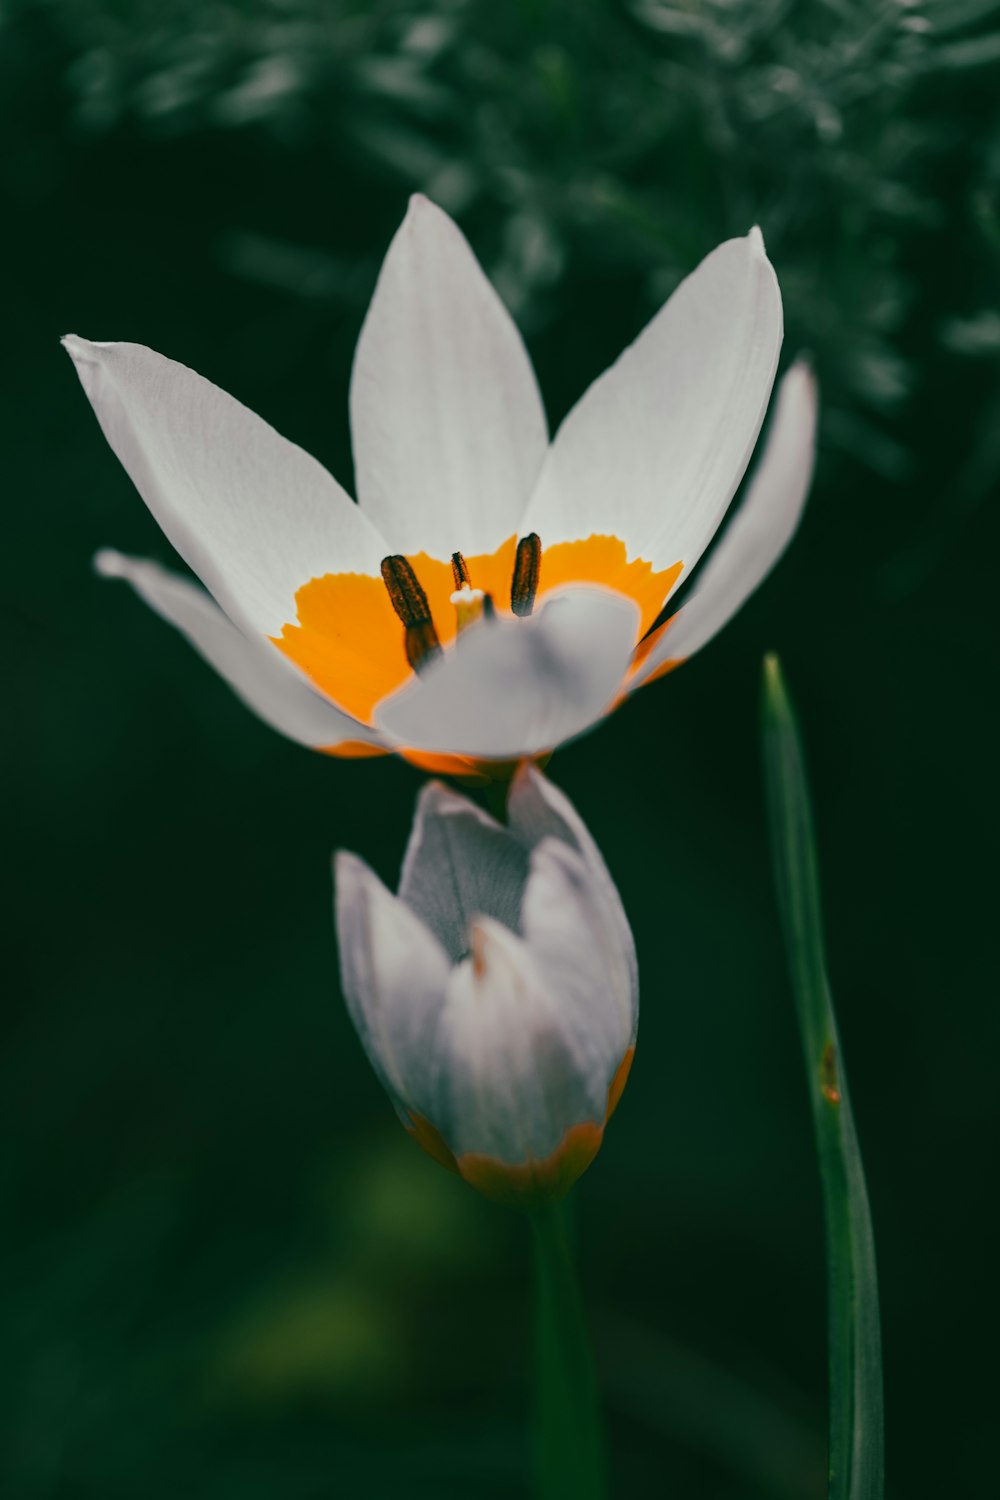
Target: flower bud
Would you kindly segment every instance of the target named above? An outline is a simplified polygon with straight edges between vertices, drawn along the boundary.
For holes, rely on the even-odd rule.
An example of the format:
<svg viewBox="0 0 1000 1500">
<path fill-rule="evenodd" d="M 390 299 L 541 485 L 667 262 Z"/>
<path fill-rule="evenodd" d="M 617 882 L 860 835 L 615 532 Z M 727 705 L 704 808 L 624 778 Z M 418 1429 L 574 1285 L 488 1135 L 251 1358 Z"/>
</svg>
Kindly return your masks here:
<svg viewBox="0 0 1000 1500">
<path fill-rule="evenodd" d="M 430 783 L 420 795 L 397 896 L 392 894 L 360 859 L 342 851 L 336 858 L 336 912 L 343 990 L 358 1034 L 405 1127 L 428 1154 L 490 1197 L 512 1204 L 562 1196 L 594 1158 L 626 1080 L 634 1049 L 638 1014 L 637 972 L 633 940 L 620 899 L 594 840 L 569 802 L 536 768 L 523 765 L 511 783 L 506 827 L 444 784 Z"/>
</svg>

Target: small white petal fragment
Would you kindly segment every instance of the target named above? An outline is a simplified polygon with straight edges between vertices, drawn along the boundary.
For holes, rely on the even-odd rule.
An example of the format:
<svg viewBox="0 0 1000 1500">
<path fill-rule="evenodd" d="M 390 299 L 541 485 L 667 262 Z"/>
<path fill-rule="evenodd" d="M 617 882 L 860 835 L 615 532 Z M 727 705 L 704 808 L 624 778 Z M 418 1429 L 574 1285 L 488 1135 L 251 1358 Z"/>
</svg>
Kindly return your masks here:
<svg viewBox="0 0 1000 1500">
<path fill-rule="evenodd" d="M 444 212 L 423 197 L 415 196 L 386 256 L 356 349 L 350 395 L 356 485 L 360 506 L 389 541 L 388 551 L 412 554 L 423 551 L 444 561 L 454 552 L 489 553 L 516 531 L 547 448 L 547 424 L 532 366 L 517 329 L 457 227 Z"/>
<path fill-rule="evenodd" d="M 342 851 L 335 856 L 335 907 L 342 985 L 349 1012 L 374 1069 L 404 1118 L 410 1109 L 424 1113 L 435 1103 L 435 1072 L 440 1064 L 440 1044 L 437 1033 L 450 969 L 449 959 L 435 937 L 403 901 L 389 892 L 362 860 Z"/>
<path fill-rule="evenodd" d="M 399 742 L 418 750 L 502 759 L 538 754 L 581 733 L 603 717 L 618 693 L 635 638 L 639 610 L 629 601 L 605 591 L 576 588 L 549 602 L 541 612 L 527 620 L 485 620 L 467 630 L 456 648 L 426 669 L 418 681 L 383 701 L 374 714 L 376 727 Z"/>
<path fill-rule="evenodd" d="M 631 686 L 638 687 L 668 661 L 683 661 L 699 650 L 733 617 L 773 568 L 791 541 L 801 519 L 814 468 L 818 401 L 815 379 L 807 363 L 799 361 L 787 372 L 780 384 L 774 412 L 762 454 L 748 484 L 745 495 L 705 565 L 691 596 L 662 632 Z"/>
<path fill-rule="evenodd" d="M 761 426 L 775 374 L 782 335 L 782 312 L 778 285 L 758 230 L 718 246 L 682 284 L 629 348 L 585 393 L 558 430 L 522 526 L 550 543 L 606 533 L 612 526 L 633 558 L 643 558 L 659 569 L 680 561 L 690 570 L 714 533 L 744 473 Z"/>
<path fill-rule="evenodd" d="M 317 693 L 269 642 L 243 635 L 203 589 L 149 561 L 128 557 L 108 549 L 97 553 L 94 566 L 103 577 L 126 579 L 145 602 L 161 617 L 178 629 L 248 707 L 275 730 L 310 748 L 332 748 L 346 741 L 380 745 L 382 739 Z"/>
<path fill-rule="evenodd" d="M 376 575 L 387 548 L 374 527 L 332 477 L 313 457 L 282 437 L 247 408 L 193 371 L 138 344 L 94 343 L 72 335 L 63 340 L 108 441 L 169 540 L 235 622 L 250 633 L 274 635 L 295 618 L 295 591 L 315 575 L 354 571 Z"/>
</svg>

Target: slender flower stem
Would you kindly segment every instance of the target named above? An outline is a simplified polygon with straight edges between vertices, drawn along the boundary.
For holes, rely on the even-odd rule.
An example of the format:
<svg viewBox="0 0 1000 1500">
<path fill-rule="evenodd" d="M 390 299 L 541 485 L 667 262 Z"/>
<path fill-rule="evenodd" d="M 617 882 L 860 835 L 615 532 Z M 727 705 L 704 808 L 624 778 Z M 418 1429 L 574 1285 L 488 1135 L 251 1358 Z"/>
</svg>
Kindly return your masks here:
<svg viewBox="0 0 1000 1500">
<path fill-rule="evenodd" d="M 868 1197 L 826 968 L 816 850 L 803 755 L 795 718 L 776 656 L 765 658 L 762 722 L 766 781 L 776 884 L 807 1069 L 823 1191 L 827 1248 L 830 1413 L 829 1500 L 883 1500 L 883 1403 L 879 1311 L 874 1241 Z"/>
<path fill-rule="evenodd" d="M 605 1470 L 598 1384 L 568 1232 L 568 1209 L 565 1203 L 539 1205 L 531 1214 L 534 1261 L 535 1367 L 535 1444 L 536 1494 L 539 1500 L 603 1500 L 605 1493 Z"/>
</svg>

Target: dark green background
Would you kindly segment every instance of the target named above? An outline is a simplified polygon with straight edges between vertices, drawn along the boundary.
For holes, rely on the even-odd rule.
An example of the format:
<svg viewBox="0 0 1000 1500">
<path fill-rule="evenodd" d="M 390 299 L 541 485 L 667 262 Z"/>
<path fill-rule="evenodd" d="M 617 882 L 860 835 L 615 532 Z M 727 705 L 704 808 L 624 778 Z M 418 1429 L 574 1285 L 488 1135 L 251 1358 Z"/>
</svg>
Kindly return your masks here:
<svg viewBox="0 0 1000 1500">
<path fill-rule="evenodd" d="M 787 352 L 812 349 L 824 396 L 821 465 L 802 532 L 776 574 L 716 644 L 552 763 L 603 847 L 633 922 L 642 971 L 641 1047 L 623 1106 L 577 1199 L 583 1266 L 607 1395 L 618 1494 L 811 1498 L 823 1493 L 824 1327 L 821 1221 L 807 1103 L 769 876 L 755 723 L 761 653 L 779 649 L 801 712 L 816 796 L 834 985 L 873 1205 L 883 1301 L 890 1493 L 898 1496 L 979 1494 L 995 1475 L 995 1401 L 984 1329 L 997 1124 L 995 963 L 997 490 L 1000 477 L 1000 6 L 979 0 L 942 5 L 812 4 L 382 3 L 24 0 L 0 7 L 4 597 L 8 720 L 4 782 L 10 930 L 2 1060 L 0 1489 L 13 1500 L 305 1500 L 336 1495 L 511 1496 L 527 1493 L 527 1238 L 518 1218 L 477 1199 L 407 1143 L 360 1052 L 338 993 L 330 911 L 329 852 L 348 846 L 394 880 L 420 778 L 400 763 L 333 763 L 270 733 L 126 590 L 94 579 L 89 557 L 103 543 L 170 561 L 170 552 L 104 442 L 57 338 L 64 332 L 149 343 L 224 386 L 351 483 L 346 397 L 351 353 L 380 258 L 414 188 L 455 212 L 525 329 L 553 425 L 705 251 L 759 219 L 786 296 Z"/>
</svg>

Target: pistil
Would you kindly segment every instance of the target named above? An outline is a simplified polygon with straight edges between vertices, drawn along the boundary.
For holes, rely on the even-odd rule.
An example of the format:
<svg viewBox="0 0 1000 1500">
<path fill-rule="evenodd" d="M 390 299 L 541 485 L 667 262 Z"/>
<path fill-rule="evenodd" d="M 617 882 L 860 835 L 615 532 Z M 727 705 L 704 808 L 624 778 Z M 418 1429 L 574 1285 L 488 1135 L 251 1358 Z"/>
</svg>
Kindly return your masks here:
<svg viewBox="0 0 1000 1500">
<path fill-rule="evenodd" d="M 451 594 L 450 601 L 456 611 L 457 628 L 459 635 L 469 626 L 483 617 L 485 611 L 487 596 L 482 590 L 464 586 Z"/>
<path fill-rule="evenodd" d="M 470 625 L 481 619 L 489 606 L 492 616 L 492 600 L 480 589 L 472 587 L 468 568 L 461 552 L 452 553 L 451 564 L 455 589 L 449 599 L 456 611 L 457 628 L 459 635 Z"/>
</svg>

